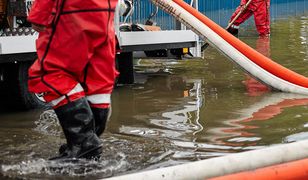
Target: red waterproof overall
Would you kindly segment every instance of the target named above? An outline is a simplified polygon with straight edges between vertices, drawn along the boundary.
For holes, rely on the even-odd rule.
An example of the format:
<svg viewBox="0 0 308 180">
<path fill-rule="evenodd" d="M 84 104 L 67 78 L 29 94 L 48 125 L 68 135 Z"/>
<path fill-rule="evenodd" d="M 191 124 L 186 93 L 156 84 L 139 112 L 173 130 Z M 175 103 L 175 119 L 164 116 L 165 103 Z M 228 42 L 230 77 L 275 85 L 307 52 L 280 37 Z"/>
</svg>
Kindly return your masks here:
<svg viewBox="0 0 308 180">
<path fill-rule="evenodd" d="M 270 34 L 270 11 L 269 13 L 270 5 L 270 0 L 252 0 L 252 1 L 248 6 L 239 16 L 234 22 L 233 24 L 233 28 L 235 28 L 244 22 L 253 15 L 254 15 L 254 17 L 256 28 L 260 36 L 266 36 Z M 241 10 L 248 0 L 241 0 L 240 6 L 238 7 L 231 17 L 230 23 L 233 19 L 234 19 L 237 14 L 241 12 Z"/>
<path fill-rule="evenodd" d="M 115 68 L 115 42 L 114 19 L 114 11 L 118 0 L 36 0 L 29 15 L 28 20 L 33 23 L 47 26 L 46 30 L 39 33 L 39 37 L 36 42 L 36 45 L 38 58 L 34 63 L 29 70 L 29 78 L 28 85 L 31 92 L 44 94 L 44 98 L 47 102 L 51 102 L 54 107 L 58 107 L 67 103 L 86 96 L 91 106 L 104 108 L 110 104 L 110 96 L 113 89 L 115 79 L 118 74 Z"/>
</svg>

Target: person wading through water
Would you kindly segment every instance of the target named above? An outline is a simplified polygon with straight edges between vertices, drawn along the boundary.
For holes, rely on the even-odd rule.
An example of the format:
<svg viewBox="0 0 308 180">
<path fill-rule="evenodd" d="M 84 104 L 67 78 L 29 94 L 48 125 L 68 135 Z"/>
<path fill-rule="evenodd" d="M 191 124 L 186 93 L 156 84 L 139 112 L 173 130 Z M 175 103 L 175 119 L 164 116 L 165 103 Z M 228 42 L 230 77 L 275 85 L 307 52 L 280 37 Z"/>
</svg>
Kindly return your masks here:
<svg viewBox="0 0 308 180">
<path fill-rule="evenodd" d="M 230 22 L 235 18 L 238 17 L 228 29 L 227 27 L 227 31 L 236 36 L 238 35 L 239 25 L 243 23 L 253 15 L 254 15 L 254 17 L 256 28 L 259 34 L 259 36 L 265 36 L 265 37 L 270 35 L 270 0 L 241 0 L 240 6 L 237 7 L 237 8 L 231 17 Z"/>
<path fill-rule="evenodd" d="M 30 92 L 43 94 L 44 99 L 51 104 L 58 118 L 66 139 L 67 143 L 61 146 L 60 150 L 60 155 L 52 158 L 50 160 L 69 158 L 98 158 L 102 152 L 101 141 L 99 137 L 104 131 L 109 111 L 111 98 L 111 94 L 113 90 L 115 79 L 118 73 L 115 67 L 115 46 L 114 14 L 117 3 L 117 0 L 35 0 L 28 17 L 28 21 L 32 23 L 32 28 L 39 32 L 39 36 L 36 42 L 37 54 L 38 58 L 29 69 L 29 78 L 28 83 Z"/>
</svg>

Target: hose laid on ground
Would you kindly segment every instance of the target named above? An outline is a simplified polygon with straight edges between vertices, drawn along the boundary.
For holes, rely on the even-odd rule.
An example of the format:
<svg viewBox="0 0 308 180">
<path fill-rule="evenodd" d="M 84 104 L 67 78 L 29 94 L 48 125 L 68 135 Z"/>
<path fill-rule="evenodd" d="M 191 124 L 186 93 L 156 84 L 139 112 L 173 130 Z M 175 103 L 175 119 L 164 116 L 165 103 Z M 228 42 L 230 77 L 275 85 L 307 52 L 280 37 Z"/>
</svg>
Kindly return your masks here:
<svg viewBox="0 0 308 180">
<path fill-rule="evenodd" d="M 184 24 L 190 27 L 192 30 L 203 38 L 208 40 L 215 47 L 237 64 L 247 72 L 261 81 L 276 89 L 286 92 L 291 92 L 301 94 L 308 95 L 308 79 L 276 63 L 270 59 L 264 56 L 236 38 L 218 25 L 181 0 L 152 0 L 152 2 L 173 16 Z M 109 180 L 129 180 L 133 179 L 144 180 L 152 180 L 161 179 L 168 180 L 204 179 L 211 178 L 228 174 L 252 170 L 264 167 L 300 160 L 308 157 L 308 140 L 269 147 L 261 149 L 244 152 L 190 163 L 142 172 L 110 178 Z M 308 169 L 307 165 L 301 167 L 306 169 L 298 177 L 304 178 Z"/>
<path fill-rule="evenodd" d="M 211 178 L 234 173 L 245 171 L 254 170 L 263 167 L 275 165 L 279 164 L 298 160 L 303 159 L 308 157 L 308 140 L 306 140 L 297 142 L 269 147 L 261 149 L 238 153 L 233 154 L 225 156 L 198 161 L 175 166 L 168 167 L 131 174 L 110 178 L 105 180 L 136 180 L 134 179 L 143 180 L 156 180 L 158 179 L 169 180 L 206 179 Z M 308 167 L 305 167 L 305 170 L 308 171 Z M 303 177 L 307 174 L 304 173 L 302 177 Z"/>
<path fill-rule="evenodd" d="M 284 67 L 261 54 L 244 43 L 229 33 L 224 29 L 189 5 L 181 0 L 152 0 L 152 2 L 187 26 L 193 31 L 212 44 L 216 48 L 237 64 L 245 71 L 260 81 L 277 90 L 308 95 L 308 78 L 292 71 Z"/>
<path fill-rule="evenodd" d="M 234 174 L 227 175 L 209 179 L 208 180 L 246 180 L 250 179 L 259 180 L 267 180 L 265 179 L 274 180 L 281 180 L 302 179 L 308 179 L 308 158 L 305 159 L 281 164 L 258 169 Z"/>
</svg>

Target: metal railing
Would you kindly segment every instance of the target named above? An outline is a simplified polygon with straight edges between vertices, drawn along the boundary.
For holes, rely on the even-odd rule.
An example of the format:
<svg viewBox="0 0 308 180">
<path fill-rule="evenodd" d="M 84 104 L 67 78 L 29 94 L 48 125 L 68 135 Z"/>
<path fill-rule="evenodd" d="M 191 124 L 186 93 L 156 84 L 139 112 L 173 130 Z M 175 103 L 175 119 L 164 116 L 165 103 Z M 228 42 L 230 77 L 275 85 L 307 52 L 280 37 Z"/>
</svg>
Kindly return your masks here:
<svg viewBox="0 0 308 180">
<path fill-rule="evenodd" d="M 241 0 L 205 0 L 201 1 L 195 0 L 184 0 L 189 4 L 190 4 L 218 24 L 224 27 L 226 27 L 231 16 L 233 12 L 239 4 Z M 308 0 L 271 0 L 271 20 L 282 18 L 289 16 L 296 16 L 306 14 L 308 13 Z M 148 0 L 134 0 L 134 5 L 135 11 L 132 17 L 129 18 L 129 22 L 138 23 L 144 24 L 149 16 L 157 8 Z M 164 30 L 176 29 L 177 24 L 174 18 L 159 9 L 156 15 L 151 19 L 154 21 Z M 254 24 L 252 23 L 248 23 L 254 19 L 251 18 L 247 24 Z"/>
</svg>

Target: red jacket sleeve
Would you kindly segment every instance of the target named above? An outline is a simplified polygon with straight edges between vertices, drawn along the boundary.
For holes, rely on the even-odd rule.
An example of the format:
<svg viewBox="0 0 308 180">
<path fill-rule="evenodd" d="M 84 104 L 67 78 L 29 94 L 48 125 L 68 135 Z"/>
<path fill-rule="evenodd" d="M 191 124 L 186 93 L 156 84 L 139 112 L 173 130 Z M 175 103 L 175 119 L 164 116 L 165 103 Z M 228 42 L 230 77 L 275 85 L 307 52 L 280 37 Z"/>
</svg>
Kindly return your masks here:
<svg viewBox="0 0 308 180">
<path fill-rule="evenodd" d="M 27 18 L 29 22 L 41 25 L 47 26 L 49 23 L 52 16 L 51 15 L 55 0 L 35 0 L 33 4 L 30 12 L 28 18 Z"/>
<path fill-rule="evenodd" d="M 241 6 L 245 5 L 248 1 L 249 0 L 241 0 L 240 5 Z"/>
</svg>

